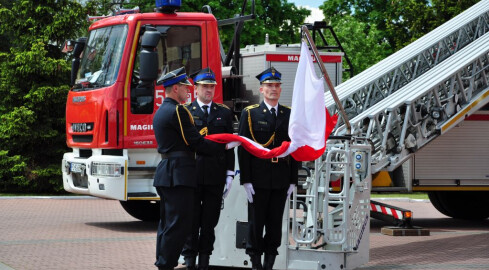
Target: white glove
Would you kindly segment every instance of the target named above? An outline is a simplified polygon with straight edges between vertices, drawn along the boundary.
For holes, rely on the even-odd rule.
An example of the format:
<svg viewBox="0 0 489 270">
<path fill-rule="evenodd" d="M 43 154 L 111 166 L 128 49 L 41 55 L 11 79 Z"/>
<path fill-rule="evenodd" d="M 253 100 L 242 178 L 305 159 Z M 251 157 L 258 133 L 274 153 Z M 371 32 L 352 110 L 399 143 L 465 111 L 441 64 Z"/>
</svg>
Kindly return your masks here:
<svg viewBox="0 0 489 270">
<path fill-rule="evenodd" d="M 225 189 L 223 193 L 223 199 L 225 199 L 229 193 L 230 190 L 232 186 L 233 177 L 231 176 L 227 176 L 226 179 L 226 184 Z"/>
<path fill-rule="evenodd" d="M 289 188 L 287 192 L 287 197 L 289 197 L 292 193 L 296 186 L 295 184 L 290 184 Z"/>
<path fill-rule="evenodd" d="M 253 203 L 253 196 L 251 196 L 255 194 L 255 192 L 251 183 L 246 183 L 244 184 L 243 185 L 243 186 L 246 192 L 248 201 L 251 203 Z"/>
<path fill-rule="evenodd" d="M 233 141 L 231 142 L 226 144 L 226 150 L 228 150 L 238 146 L 242 143 L 238 141 Z"/>
</svg>

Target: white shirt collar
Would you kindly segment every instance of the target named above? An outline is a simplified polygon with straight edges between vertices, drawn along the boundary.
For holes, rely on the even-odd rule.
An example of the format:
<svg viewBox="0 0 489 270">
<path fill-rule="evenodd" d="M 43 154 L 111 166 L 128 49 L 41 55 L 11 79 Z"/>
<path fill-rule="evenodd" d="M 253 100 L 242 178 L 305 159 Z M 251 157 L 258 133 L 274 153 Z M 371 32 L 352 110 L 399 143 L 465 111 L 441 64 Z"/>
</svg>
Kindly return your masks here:
<svg viewBox="0 0 489 270">
<path fill-rule="evenodd" d="M 265 101 L 264 102 L 264 103 L 267 107 L 270 112 L 271 110 L 271 108 L 275 108 L 275 112 L 277 116 L 278 110 L 278 102 L 277 105 L 273 107 L 270 105 Z"/>
<path fill-rule="evenodd" d="M 210 109 L 212 104 L 212 100 L 210 103 L 206 104 L 197 99 L 196 98 L 198 105 L 199 103 L 199 106 L 203 111 L 202 106 L 207 105 L 208 107 L 208 113 L 210 113 Z"/>
</svg>

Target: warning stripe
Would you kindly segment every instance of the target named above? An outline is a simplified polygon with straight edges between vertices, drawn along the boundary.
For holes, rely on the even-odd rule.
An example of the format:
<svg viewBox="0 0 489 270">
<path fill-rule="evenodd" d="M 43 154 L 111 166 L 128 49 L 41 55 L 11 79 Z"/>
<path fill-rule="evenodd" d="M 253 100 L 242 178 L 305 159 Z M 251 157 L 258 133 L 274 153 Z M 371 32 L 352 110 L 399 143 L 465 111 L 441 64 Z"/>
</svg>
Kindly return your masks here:
<svg viewBox="0 0 489 270">
<path fill-rule="evenodd" d="M 403 219 L 403 215 L 402 211 L 379 205 L 373 204 L 375 203 L 370 203 L 370 205 L 371 211 L 376 212 L 380 212 L 386 215 L 388 215 L 392 216 L 397 219 L 401 220 Z"/>
</svg>

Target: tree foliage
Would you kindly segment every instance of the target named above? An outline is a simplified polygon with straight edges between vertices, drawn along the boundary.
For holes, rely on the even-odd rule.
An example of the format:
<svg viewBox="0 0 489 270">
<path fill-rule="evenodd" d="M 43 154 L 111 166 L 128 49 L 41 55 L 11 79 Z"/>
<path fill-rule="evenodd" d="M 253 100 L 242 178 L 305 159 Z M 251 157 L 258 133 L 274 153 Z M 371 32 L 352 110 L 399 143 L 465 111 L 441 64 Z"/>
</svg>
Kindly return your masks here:
<svg viewBox="0 0 489 270">
<path fill-rule="evenodd" d="M 270 43 L 284 44 L 297 43 L 300 41 L 300 27 L 311 12 L 307 9 L 298 7 L 286 0 L 255 0 L 255 11 L 256 17 L 254 20 L 246 22 L 242 33 L 241 44 L 264 44 L 266 34 L 268 34 Z M 244 0 L 196 0 L 192 1 L 182 1 L 181 12 L 198 12 L 203 11 L 202 7 L 206 5 L 210 7 L 213 14 L 218 20 L 232 18 L 237 14 L 241 13 Z M 123 4 L 124 7 L 131 8 L 138 6 L 142 12 L 153 12 L 155 0 L 125 0 Z M 231 25 L 220 28 L 220 37 L 224 47 L 228 48 L 231 43 L 234 32 L 234 27 Z M 251 14 L 251 0 L 248 0 L 244 13 L 246 15 Z M 110 6 L 106 3 L 111 1 L 104 0 L 105 4 L 96 5 L 100 8 Z M 102 14 L 108 13 L 99 8 L 98 12 Z M 206 8 L 203 12 L 207 12 Z"/>
<path fill-rule="evenodd" d="M 0 72 L 0 191 L 56 191 L 62 189 L 59 165 L 62 155 L 66 150 L 64 120 L 64 111 L 69 79 L 70 66 L 60 51 L 65 39 L 76 37 L 82 29 L 86 28 L 86 13 L 83 7 L 75 2 L 64 0 L 24 1 L 4 1 L 0 3 Z"/>
<path fill-rule="evenodd" d="M 476 0 L 358 0 L 327 0 L 320 7 L 324 14 L 327 22 L 335 29 L 347 53 L 352 60 L 356 73 L 360 72 L 396 51 L 404 47 L 465 10 L 477 2 Z"/>
<path fill-rule="evenodd" d="M 70 60 L 59 52 L 64 41 L 86 35 L 89 24 L 86 19 L 88 15 L 107 15 L 117 9 L 123 1 L 124 9 L 139 6 L 142 12 L 151 12 L 154 8 L 154 0 L 134 0 L 130 1 L 96 0 L 85 1 L 83 6 L 76 1 L 60 0 L 29 1 L 25 0 L 11 1 L 0 0 L 0 191 L 19 192 L 50 192 L 62 190 L 60 163 L 63 153 L 68 151 L 65 141 L 65 105 L 70 76 Z M 309 14 L 308 10 L 298 8 L 284 0 L 257 0 L 256 7 L 257 20 L 245 23 L 243 44 L 262 43 L 267 32 L 271 42 L 281 43 L 298 42 L 298 27 Z M 218 19 L 229 18 L 240 12 L 242 0 L 205 1 L 184 1 L 181 11 L 200 11 L 203 5 L 208 4 Z M 223 45 L 230 44 L 234 29 L 228 27 L 223 30 Z M 246 15 L 250 12 L 248 4 Z"/>
<path fill-rule="evenodd" d="M 27 0 L 0 0 L 0 191 L 11 191 L 49 192 L 62 190 L 61 181 L 60 161 L 64 152 L 68 151 L 65 142 L 65 105 L 70 75 L 70 61 L 60 51 L 63 41 L 86 35 L 87 26 L 86 15 L 106 15 L 122 3 L 127 9 L 138 5 L 143 12 L 151 12 L 154 8 L 154 0 L 89 0 L 80 5 L 78 1 L 58 0 L 31 1 Z M 327 0 L 321 6 L 328 23 L 333 26 L 358 72 L 363 70 L 423 35 L 474 4 L 476 0 L 358 0 Z M 300 42 L 299 27 L 311 11 L 296 6 L 286 0 L 256 0 L 256 19 L 245 23 L 240 44 L 259 44 L 265 42 L 265 35 L 268 34 L 270 43 L 286 44 Z M 203 5 L 209 5 L 217 19 L 231 18 L 241 12 L 243 0 L 196 0 L 183 2 L 182 11 L 201 11 Z M 223 26 L 220 32 L 224 47 L 229 47 L 234 31 L 233 26 Z M 249 0 L 244 14 L 251 14 Z"/>
</svg>

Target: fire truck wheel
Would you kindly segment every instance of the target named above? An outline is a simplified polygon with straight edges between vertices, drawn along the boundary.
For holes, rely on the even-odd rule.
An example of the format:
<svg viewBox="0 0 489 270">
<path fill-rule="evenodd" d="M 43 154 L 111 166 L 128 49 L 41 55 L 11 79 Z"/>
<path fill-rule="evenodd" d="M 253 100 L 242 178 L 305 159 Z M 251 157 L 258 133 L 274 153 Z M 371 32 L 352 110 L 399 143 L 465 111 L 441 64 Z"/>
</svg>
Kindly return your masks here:
<svg viewBox="0 0 489 270">
<path fill-rule="evenodd" d="M 160 205 L 159 201 L 138 201 L 120 201 L 121 204 L 125 211 L 133 217 L 142 221 L 159 221 L 159 213 Z"/>
<path fill-rule="evenodd" d="M 481 220 L 489 217 L 489 208 L 483 206 L 489 205 L 489 192 L 485 191 L 434 191 L 432 192 L 428 192 L 428 196 L 431 202 L 436 209 L 443 214 L 453 218 L 472 220 Z"/>
</svg>

